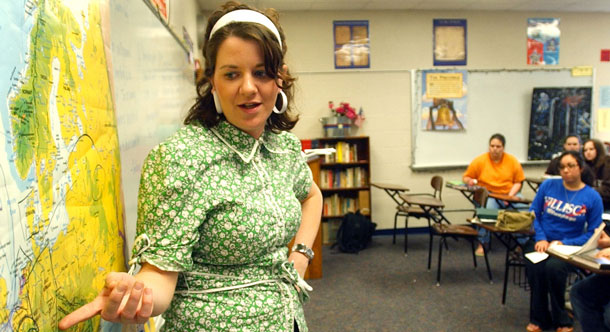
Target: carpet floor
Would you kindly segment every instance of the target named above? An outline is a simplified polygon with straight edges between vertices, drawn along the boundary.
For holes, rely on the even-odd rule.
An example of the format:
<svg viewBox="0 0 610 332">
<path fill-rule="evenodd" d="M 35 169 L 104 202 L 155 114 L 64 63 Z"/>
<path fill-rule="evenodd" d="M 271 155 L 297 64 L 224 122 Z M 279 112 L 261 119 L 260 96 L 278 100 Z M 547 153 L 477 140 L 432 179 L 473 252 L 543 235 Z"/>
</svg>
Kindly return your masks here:
<svg viewBox="0 0 610 332">
<path fill-rule="evenodd" d="M 444 250 L 440 286 L 436 286 L 436 272 L 438 253 L 438 237 L 434 241 L 431 270 L 427 271 L 428 247 L 428 234 L 409 234 L 408 256 L 403 253 L 403 235 L 392 245 L 392 236 L 374 236 L 371 246 L 357 254 L 344 254 L 327 246 L 323 246 L 323 278 L 307 281 L 314 289 L 310 301 L 304 306 L 309 328 L 313 332 L 367 331 L 487 331 L 524 331 L 529 319 L 529 291 L 513 282 L 512 270 L 510 271 L 506 304 L 501 304 L 503 283 L 505 248 L 496 240 L 489 255 L 493 283 L 489 282 L 483 257 L 477 257 L 478 267 L 474 268 L 469 241 L 462 240 L 449 240 L 449 250 Z M 575 322 L 575 331 L 581 330 Z"/>
</svg>

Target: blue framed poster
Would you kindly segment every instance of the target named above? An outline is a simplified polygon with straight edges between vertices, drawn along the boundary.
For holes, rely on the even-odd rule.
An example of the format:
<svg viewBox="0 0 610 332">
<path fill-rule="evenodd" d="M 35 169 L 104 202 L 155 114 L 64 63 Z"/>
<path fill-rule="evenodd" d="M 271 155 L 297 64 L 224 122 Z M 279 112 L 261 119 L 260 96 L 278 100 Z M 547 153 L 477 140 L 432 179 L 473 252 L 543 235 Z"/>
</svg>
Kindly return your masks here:
<svg viewBox="0 0 610 332">
<path fill-rule="evenodd" d="M 454 65 L 466 65 L 467 57 L 467 36 L 466 19 L 433 19 L 433 62 L 435 66 Z"/>
<path fill-rule="evenodd" d="M 369 28 L 369 24 L 368 20 L 359 20 L 355 21 L 333 21 L 334 41 L 334 59 L 335 69 L 358 68 L 370 68 L 370 51 Z"/>
</svg>

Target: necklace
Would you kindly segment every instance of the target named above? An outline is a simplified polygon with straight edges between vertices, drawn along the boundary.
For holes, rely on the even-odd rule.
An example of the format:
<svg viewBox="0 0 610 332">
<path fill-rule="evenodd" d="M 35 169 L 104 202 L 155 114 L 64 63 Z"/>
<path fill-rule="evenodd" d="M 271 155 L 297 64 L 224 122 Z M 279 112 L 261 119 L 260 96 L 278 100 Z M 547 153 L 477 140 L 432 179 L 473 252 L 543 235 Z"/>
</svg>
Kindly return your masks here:
<svg viewBox="0 0 610 332">
<path fill-rule="evenodd" d="M 564 192 L 566 197 L 567 203 L 567 204 L 571 204 L 572 200 L 577 196 L 580 190 L 581 189 L 576 190 L 576 191 L 571 198 L 569 196 L 567 190 L 564 185 Z"/>
</svg>

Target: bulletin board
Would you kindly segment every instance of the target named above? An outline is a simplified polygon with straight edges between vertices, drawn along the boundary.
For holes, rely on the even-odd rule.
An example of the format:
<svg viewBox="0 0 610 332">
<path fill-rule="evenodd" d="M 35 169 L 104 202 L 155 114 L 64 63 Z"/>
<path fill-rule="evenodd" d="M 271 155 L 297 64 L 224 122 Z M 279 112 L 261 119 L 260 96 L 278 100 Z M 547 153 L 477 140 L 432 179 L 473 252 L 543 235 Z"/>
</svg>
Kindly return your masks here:
<svg viewBox="0 0 610 332">
<path fill-rule="evenodd" d="M 426 131 L 421 124 L 422 113 L 429 111 L 422 107 L 423 92 L 422 73 L 426 70 L 412 70 L 412 83 L 411 145 L 412 156 L 411 169 L 416 170 L 423 170 L 439 168 L 463 167 L 468 165 L 472 159 L 488 150 L 488 138 L 495 133 L 502 133 L 506 138 L 505 151 L 513 155 L 522 163 L 527 163 L 527 156 L 530 114 L 533 87 L 562 87 L 593 86 L 594 76 L 572 76 L 571 68 L 554 68 L 552 69 L 515 69 L 467 70 L 468 78 L 468 120 L 467 130 L 461 131 Z"/>
</svg>

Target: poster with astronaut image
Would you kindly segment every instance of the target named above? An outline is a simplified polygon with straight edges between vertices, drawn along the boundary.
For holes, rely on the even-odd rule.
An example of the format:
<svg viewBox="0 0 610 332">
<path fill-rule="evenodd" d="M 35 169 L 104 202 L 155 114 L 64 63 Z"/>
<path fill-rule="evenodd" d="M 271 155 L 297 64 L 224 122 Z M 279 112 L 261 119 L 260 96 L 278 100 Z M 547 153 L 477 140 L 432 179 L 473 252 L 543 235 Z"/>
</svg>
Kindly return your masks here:
<svg viewBox="0 0 610 332">
<path fill-rule="evenodd" d="M 550 160 L 555 153 L 562 151 L 563 140 L 565 136 L 574 134 L 579 136 L 583 142 L 591 136 L 591 109 L 592 87 L 555 87 L 553 88 L 534 88 L 532 97 L 528 149 L 528 160 Z"/>
</svg>

